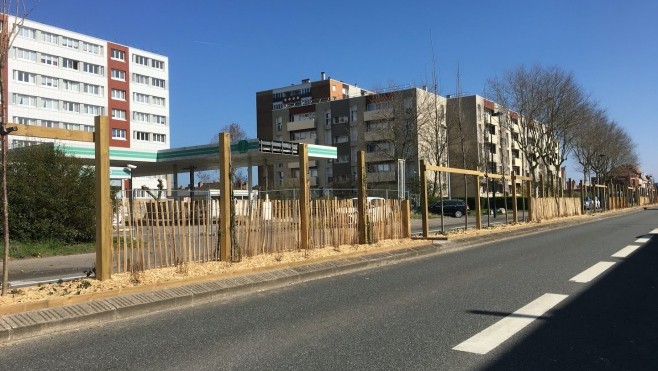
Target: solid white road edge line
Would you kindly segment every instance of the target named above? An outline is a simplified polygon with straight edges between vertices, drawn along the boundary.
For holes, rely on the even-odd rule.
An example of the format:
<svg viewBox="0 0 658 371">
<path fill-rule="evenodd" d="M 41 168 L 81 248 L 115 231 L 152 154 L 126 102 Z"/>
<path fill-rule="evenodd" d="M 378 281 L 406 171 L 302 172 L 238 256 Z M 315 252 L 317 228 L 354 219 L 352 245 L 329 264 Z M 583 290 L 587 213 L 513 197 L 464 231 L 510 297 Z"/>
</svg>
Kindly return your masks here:
<svg viewBox="0 0 658 371">
<path fill-rule="evenodd" d="M 492 350 L 531 323 L 566 298 L 569 295 L 554 294 L 549 293 L 545 294 L 484 330 L 463 342 L 453 348 L 454 350 L 479 354 L 485 354 Z"/>
<path fill-rule="evenodd" d="M 599 262 L 576 276 L 570 279 L 570 281 L 581 283 L 586 283 L 592 280 L 615 264 L 615 262 Z"/>
<path fill-rule="evenodd" d="M 626 258 L 636 250 L 640 248 L 642 246 L 636 245 L 629 245 L 612 255 L 611 256 L 611 257 L 620 258 Z"/>
</svg>

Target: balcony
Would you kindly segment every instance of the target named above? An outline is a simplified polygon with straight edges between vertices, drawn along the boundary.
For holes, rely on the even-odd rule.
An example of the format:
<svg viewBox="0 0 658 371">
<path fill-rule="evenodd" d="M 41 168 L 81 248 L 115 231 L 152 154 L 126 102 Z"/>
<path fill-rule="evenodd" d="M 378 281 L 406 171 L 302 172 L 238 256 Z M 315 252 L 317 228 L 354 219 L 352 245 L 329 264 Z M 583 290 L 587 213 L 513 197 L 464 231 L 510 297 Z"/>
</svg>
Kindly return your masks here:
<svg viewBox="0 0 658 371">
<path fill-rule="evenodd" d="M 364 134 L 364 138 L 365 142 L 376 142 L 380 141 L 385 140 L 388 133 L 386 130 L 375 130 L 371 131 L 366 131 Z"/>
<path fill-rule="evenodd" d="M 364 112 L 364 121 L 369 121 L 383 119 L 391 118 L 394 116 L 393 111 L 393 109 L 387 108 L 389 109 L 384 108 L 386 109 L 382 109 L 369 111 Z"/>
<path fill-rule="evenodd" d="M 315 119 L 313 118 L 308 118 L 310 119 L 305 119 L 297 121 L 287 123 L 287 131 L 296 131 L 308 129 L 315 128 Z"/>
</svg>

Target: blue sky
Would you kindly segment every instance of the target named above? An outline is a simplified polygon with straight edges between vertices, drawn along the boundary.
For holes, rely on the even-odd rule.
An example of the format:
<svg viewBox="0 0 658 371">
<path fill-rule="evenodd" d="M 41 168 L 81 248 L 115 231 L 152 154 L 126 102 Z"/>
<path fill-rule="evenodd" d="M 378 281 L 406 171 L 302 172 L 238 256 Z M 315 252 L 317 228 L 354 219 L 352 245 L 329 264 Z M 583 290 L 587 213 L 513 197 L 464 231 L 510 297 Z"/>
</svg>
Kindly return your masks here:
<svg viewBox="0 0 658 371">
<path fill-rule="evenodd" d="M 169 56 L 171 133 L 172 147 L 206 144 L 221 127 L 232 122 L 238 122 L 252 138 L 256 132 L 255 92 L 301 82 L 305 78 L 318 81 L 322 70 L 330 77 L 366 88 L 384 87 L 391 83 L 421 85 L 430 78 L 432 67 L 432 43 L 437 62 L 442 95 L 456 92 L 456 70 L 460 65 L 462 92 L 483 94 L 488 80 L 522 64 L 556 65 L 573 73 L 582 86 L 635 141 L 643 171 L 658 177 L 658 129 L 654 113 L 658 95 L 658 21 L 658 2 L 650 0 L 611 1 L 607 0 L 467 1 L 364 1 L 350 0 L 314 1 L 293 1 L 129 0 L 98 1 L 78 0 L 25 0 L 35 6 L 29 19 Z M 580 178 L 573 166 L 568 166 L 566 176 Z"/>
</svg>

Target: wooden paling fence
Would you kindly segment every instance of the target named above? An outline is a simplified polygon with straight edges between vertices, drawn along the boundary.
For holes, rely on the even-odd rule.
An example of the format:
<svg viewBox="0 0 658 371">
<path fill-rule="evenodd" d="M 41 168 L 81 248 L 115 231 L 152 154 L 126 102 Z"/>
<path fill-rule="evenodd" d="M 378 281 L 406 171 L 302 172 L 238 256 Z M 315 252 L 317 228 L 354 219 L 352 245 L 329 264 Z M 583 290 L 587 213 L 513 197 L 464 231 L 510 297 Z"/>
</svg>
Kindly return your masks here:
<svg viewBox="0 0 658 371">
<path fill-rule="evenodd" d="M 533 205 L 531 215 L 531 220 L 535 221 L 539 221 L 553 219 L 559 217 L 563 217 L 580 215 L 582 210 L 580 198 L 558 197 L 545 197 L 543 198 L 532 198 L 532 203 Z"/>
<path fill-rule="evenodd" d="M 134 200 L 131 208 L 127 201 L 121 203 L 114 218 L 114 237 L 113 264 L 115 272 L 176 266 L 188 262 L 205 262 L 219 259 L 219 200 L 197 200 L 167 199 L 163 200 Z M 232 253 L 234 260 L 255 255 L 281 253 L 300 249 L 300 229 L 299 200 L 259 200 L 250 202 L 246 200 L 235 200 L 232 215 Z M 352 200 L 334 200 L 311 200 L 310 221 L 310 248 L 358 244 L 356 208 Z M 401 202 L 397 200 L 386 200 L 368 205 L 368 225 L 369 242 L 374 243 L 382 240 L 404 238 L 404 228 L 402 221 Z"/>
</svg>

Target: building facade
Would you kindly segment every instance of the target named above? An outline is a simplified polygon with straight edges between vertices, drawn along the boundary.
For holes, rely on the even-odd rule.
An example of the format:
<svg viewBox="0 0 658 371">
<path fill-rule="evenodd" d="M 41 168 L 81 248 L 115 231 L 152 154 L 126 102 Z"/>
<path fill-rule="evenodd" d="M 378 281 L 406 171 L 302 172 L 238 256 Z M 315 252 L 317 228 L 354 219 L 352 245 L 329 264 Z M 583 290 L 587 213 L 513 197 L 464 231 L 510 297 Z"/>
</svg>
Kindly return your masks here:
<svg viewBox="0 0 658 371">
<path fill-rule="evenodd" d="M 413 192 L 414 182 L 418 182 L 418 159 L 425 158 L 435 165 L 441 160 L 432 160 L 429 147 L 437 149 L 433 142 L 436 138 L 445 138 L 445 99 L 424 89 L 405 87 L 376 92 L 364 89 L 329 78 L 323 72 L 319 81 L 302 80 L 301 83 L 257 93 L 257 134 L 260 139 L 288 141 L 336 146 L 338 159 L 310 161 L 310 171 L 311 187 L 325 189 L 353 189 L 356 185 L 357 163 L 357 151 L 365 151 L 366 177 L 369 189 L 376 189 L 397 191 L 401 178 L 406 182 L 405 190 Z M 259 168 L 259 182 L 264 190 L 294 188 L 299 176 L 299 163 L 274 163 Z M 430 103 L 437 109 L 428 109 Z M 403 168 L 398 160 L 404 160 Z M 441 165 L 448 164 L 446 158 Z"/>
<path fill-rule="evenodd" d="M 7 122 L 73 130 L 94 131 L 94 116 L 107 115 L 110 119 L 110 147 L 151 150 L 168 149 L 170 145 L 168 57 L 133 48 L 97 38 L 27 20 L 16 30 L 17 34 L 8 55 L 8 61 L 4 73 L 7 95 Z M 50 140 L 25 137 L 16 132 L 9 136 L 9 148 L 19 147 Z M 4 16 L 2 20 L 3 33 L 11 30 L 15 20 L 12 16 Z"/>
<path fill-rule="evenodd" d="M 518 176 L 532 176 L 530 164 L 522 147 L 531 148 L 537 140 L 523 131 L 523 126 L 519 122 L 519 115 L 479 95 L 448 97 L 447 108 L 447 119 L 449 143 L 450 167 L 479 170 L 487 174 L 505 175 L 505 179 L 486 182 L 483 178 L 478 186 L 482 195 L 509 195 L 512 191 L 511 174 Z M 465 197 L 464 176 L 452 175 L 450 181 L 452 197 Z M 537 179 L 542 176 L 546 179 L 559 173 L 554 169 L 546 166 L 538 160 L 534 172 Z M 471 182 L 467 190 L 469 198 L 475 195 L 475 184 Z M 460 130 L 464 133 L 464 151 L 462 147 Z M 521 181 L 517 180 L 517 189 L 520 189 Z"/>
</svg>

